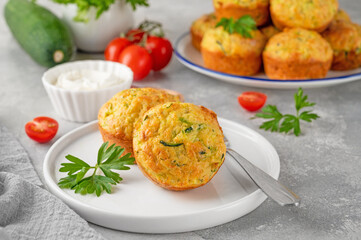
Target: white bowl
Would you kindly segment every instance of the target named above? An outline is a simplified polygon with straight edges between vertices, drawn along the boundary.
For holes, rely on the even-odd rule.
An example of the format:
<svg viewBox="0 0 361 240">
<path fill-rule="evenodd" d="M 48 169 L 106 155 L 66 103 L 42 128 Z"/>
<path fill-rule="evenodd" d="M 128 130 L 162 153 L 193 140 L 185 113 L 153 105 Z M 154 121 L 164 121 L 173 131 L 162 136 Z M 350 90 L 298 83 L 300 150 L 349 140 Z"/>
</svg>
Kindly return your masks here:
<svg viewBox="0 0 361 240">
<path fill-rule="evenodd" d="M 130 68 L 122 64 L 114 62 L 99 60 L 88 60 L 82 61 L 71 62 L 55 66 L 44 73 L 42 79 L 43 84 L 47 92 L 53 106 L 57 114 L 63 119 L 76 122 L 88 122 L 97 119 L 98 112 L 101 106 L 106 102 L 114 95 L 122 90 L 130 88 L 133 78 L 133 73 Z M 81 70 L 84 69 L 96 70 L 106 72 L 111 72 L 116 76 L 124 80 L 124 82 L 114 86 L 107 88 L 95 90 L 70 90 L 57 87 L 55 84 L 59 75 L 62 73 L 75 70 Z"/>
</svg>

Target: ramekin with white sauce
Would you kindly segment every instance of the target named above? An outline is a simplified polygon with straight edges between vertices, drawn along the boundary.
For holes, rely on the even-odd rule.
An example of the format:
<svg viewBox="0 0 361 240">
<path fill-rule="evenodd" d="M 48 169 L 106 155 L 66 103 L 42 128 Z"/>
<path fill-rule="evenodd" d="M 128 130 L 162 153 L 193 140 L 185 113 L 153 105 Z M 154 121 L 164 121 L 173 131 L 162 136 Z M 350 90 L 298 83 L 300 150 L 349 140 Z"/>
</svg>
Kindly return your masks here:
<svg viewBox="0 0 361 240">
<path fill-rule="evenodd" d="M 50 69 L 43 74 L 42 81 L 54 108 L 57 114 L 61 117 L 67 120 L 77 122 L 87 122 L 97 119 L 98 111 L 103 104 L 119 91 L 130 88 L 133 80 L 133 73 L 130 68 L 122 64 L 114 62 L 99 60 L 86 60 L 82 61 L 71 62 L 58 65 Z"/>
</svg>

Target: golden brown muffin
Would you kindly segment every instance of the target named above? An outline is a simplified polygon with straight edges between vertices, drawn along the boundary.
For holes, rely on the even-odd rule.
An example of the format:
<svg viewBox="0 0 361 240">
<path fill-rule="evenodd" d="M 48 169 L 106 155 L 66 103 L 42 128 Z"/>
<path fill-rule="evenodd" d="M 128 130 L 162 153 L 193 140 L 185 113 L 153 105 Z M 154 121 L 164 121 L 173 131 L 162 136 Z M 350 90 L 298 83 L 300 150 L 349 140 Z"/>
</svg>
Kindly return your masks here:
<svg viewBox="0 0 361 240">
<path fill-rule="evenodd" d="M 267 40 L 269 39 L 276 34 L 280 32 L 279 28 L 278 30 L 274 25 L 270 25 L 260 28 L 260 30 L 266 38 Z"/>
<path fill-rule="evenodd" d="M 113 96 L 110 100 L 101 107 L 98 115 L 99 129 L 105 143 L 107 140 L 111 144 L 115 144 L 125 148 L 125 153 L 133 153 L 132 145 L 134 124 L 138 119 L 142 117 L 145 112 L 154 106 L 168 102 L 175 102 L 180 101 L 180 96 L 168 93 L 166 90 L 149 88 L 130 88 L 122 91 Z"/>
<path fill-rule="evenodd" d="M 239 75 L 245 75 L 247 76 L 256 74 L 260 69 L 262 61 L 261 54 L 266 42 L 266 37 L 258 30 L 252 30 L 251 33 L 252 38 L 247 38 L 237 33 L 231 34 L 223 30 L 223 26 L 218 28 L 207 30 L 201 43 L 201 51 L 205 67 L 217 71 Z"/>
<path fill-rule="evenodd" d="M 222 130 L 218 123 L 216 114 L 212 111 L 204 107 L 188 103 L 167 103 L 161 105 L 155 106 L 145 113 L 139 124 L 135 127 L 133 142 L 134 154 L 137 164 L 144 175 L 158 185 L 166 189 L 178 191 L 196 188 L 206 184 L 212 179 L 224 162 L 226 151 Z"/>
<path fill-rule="evenodd" d="M 203 16 L 193 22 L 191 28 L 190 32 L 191 32 L 192 43 L 195 48 L 200 51 L 200 44 L 204 35 L 207 29 L 214 28 L 217 22 L 217 21 L 216 17 L 214 13 L 210 13 L 210 14 L 203 15 Z"/>
<path fill-rule="evenodd" d="M 321 34 L 330 44 L 333 50 L 333 60 L 331 69 L 336 70 L 348 70 L 358 68 L 360 65 L 359 59 L 361 58 L 361 34 L 359 30 L 359 26 L 353 23 L 342 20 L 335 20 L 326 31 Z"/>
<path fill-rule="evenodd" d="M 299 28 L 294 28 L 292 29 L 285 29 L 285 31 L 274 35 L 268 42 L 263 53 L 263 60 L 265 72 L 268 77 L 272 79 L 292 80 L 297 79 L 324 78 L 331 66 L 333 53 L 330 44 L 316 32 Z"/>
<path fill-rule="evenodd" d="M 222 18 L 231 18 L 237 19 L 245 15 L 249 15 L 256 21 L 256 25 L 259 26 L 266 24 L 269 20 L 269 0 L 213 0 L 213 4 L 215 9 L 215 13 L 219 21 Z"/>
<path fill-rule="evenodd" d="M 286 27 L 291 28 L 295 27 L 299 27 L 320 32 L 324 31 L 332 21 L 338 9 L 338 0 L 274 0 L 270 0 L 270 7 L 271 17 L 273 22 L 277 28 L 281 30 Z"/>
<path fill-rule="evenodd" d="M 335 15 L 334 20 L 335 21 L 343 20 L 344 21 L 351 22 L 351 19 L 347 12 L 341 9 L 339 9 Z"/>
</svg>

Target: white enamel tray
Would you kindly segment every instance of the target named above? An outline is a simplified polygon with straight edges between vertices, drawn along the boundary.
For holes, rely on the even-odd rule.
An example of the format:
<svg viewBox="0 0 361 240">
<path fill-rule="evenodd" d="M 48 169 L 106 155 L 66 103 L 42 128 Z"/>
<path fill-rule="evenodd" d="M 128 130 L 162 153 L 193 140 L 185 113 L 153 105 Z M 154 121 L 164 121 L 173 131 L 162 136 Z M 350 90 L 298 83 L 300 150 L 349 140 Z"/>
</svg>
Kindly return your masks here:
<svg viewBox="0 0 361 240">
<path fill-rule="evenodd" d="M 144 177 L 135 164 L 129 171 L 118 171 L 124 180 L 119 184 L 113 187 L 111 194 L 104 193 L 99 197 L 92 195 L 81 195 L 67 189 L 60 189 L 57 185 L 58 180 L 67 174 L 58 172 L 61 163 L 66 162 L 65 155 L 71 154 L 93 164 L 96 160 L 97 152 L 102 143 L 102 139 L 95 121 L 76 129 L 60 138 L 50 149 L 45 158 L 43 169 L 46 185 L 51 192 L 62 200 L 87 221 L 106 227 L 125 231 L 147 233 L 171 233 L 197 230 L 211 227 L 225 223 L 241 217 L 257 208 L 267 197 L 254 184 L 234 161 L 228 157 L 216 176 L 206 185 L 196 189 L 180 192 L 169 191 L 157 186 Z M 252 130 L 239 124 L 220 118 L 219 121 L 226 136 L 234 149 L 277 180 L 281 169 L 278 155 L 274 148 L 264 137 Z"/>
<path fill-rule="evenodd" d="M 205 68 L 202 58 L 201 53 L 195 49 L 191 43 L 191 37 L 188 31 L 177 39 L 174 50 L 176 56 L 179 61 L 187 67 L 195 71 L 208 76 L 212 78 L 227 82 L 254 87 L 282 89 L 295 89 L 299 87 L 306 88 L 326 87 L 349 82 L 361 79 L 361 68 L 347 71 L 329 71 L 326 77 L 321 79 L 297 80 L 271 80 L 263 73 L 261 73 L 251 77 L 228 74 L 212 70 Z"/>
</svg>

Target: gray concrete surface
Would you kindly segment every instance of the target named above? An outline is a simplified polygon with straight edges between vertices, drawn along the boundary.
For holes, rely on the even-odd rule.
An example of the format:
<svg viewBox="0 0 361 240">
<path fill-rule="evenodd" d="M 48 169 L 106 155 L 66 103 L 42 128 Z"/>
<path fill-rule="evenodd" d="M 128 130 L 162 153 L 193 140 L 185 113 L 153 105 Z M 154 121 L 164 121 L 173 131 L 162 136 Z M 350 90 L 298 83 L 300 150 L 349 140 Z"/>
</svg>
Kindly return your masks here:
<svg viewBox="0 0 361 240">
<path fill-rule="evenodd" d="M 249 120 L 253 115 L 240 108 L 236 99 L 241 92 L 248 90 L 262 91 L 268 95 L 268 104 L 275 104 L 284 112 L 293 112 L 293 90 L 283 90 L 261 89 L 234 85 L 218 81 L 196 73 L 186 68 L 174 58 L 171 63 L 162 73 L 153 74 L 143 81 L 136 84 L 140 86 L 151 86 L 169 88 L 183 93 L 187 101 L 203 105 L 213 110 L 220 116 L 240 123 L 262 134 L 274 145 L 281 159 L 281 169 L 280 180 L 291 188 L 302 197 L 302 204 L 299 208 L 279 206 L 271 200 L 267 200 L 258 208 L 246 216 L 226 224 L 208 229 L 193 232 L 167 235 L 154 235 L 138 234 L 116 231 L 89 224 L 109 239 L 323 239 L 360 239 L 361 233 L 361 142 L 360 138 L 361 120 L 361 81 L 354 82 L 327 88 L 311 89 L 304 90 L 311 100 L 317 103 L 314 110 L 322 117 L 313 123 L 302 125 L 303 134 L 299 137 L 283 134 L 266 132 L 257 128 L 263 120 Z M 19 46 L 11 35 L 2 15 L 0 21 L 0 122 L 7 127 L 17 137 L 28 152 L 38 173 L 42 178 L 42 164 L 44 156 L 54 141 L 69 131 L 81 125 L 60 119 L 55 113 L 41 83 L 41 76 L 46 69 L 36 64 Z M 151 0 L 151 8 L 137 10 L 137 23 L 145 18 L 163 22 L 168 36 L 173 42 L 180 34 L 187 31 L 192 21 L 203 13 L 212 11 L 212 4 L 210 0 L 185 0 L 179 1 Z M 56 139 L 47 144 L 38 144 L 30 140 L 23 131 L 26 122 L 39 115 L 45 115 L 58 119 L 60 126 Z M 349 12 L 355 22 L 361 23 L 361 0 L 340 0 L 340 6 Z M 102 58 L 102 55 L 78 54 L 77 59 Z M 49 1 L 39 0 L 59 14 L 59 7 Z M 0 10 L 4 6 L 5 0 L 0 1 Z"/>
</svg>

